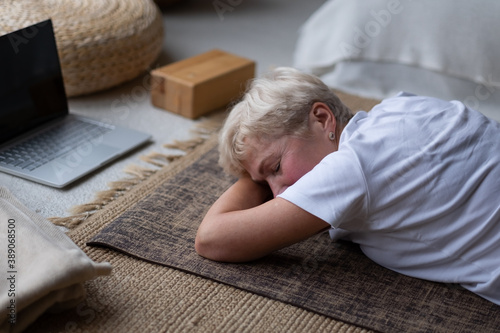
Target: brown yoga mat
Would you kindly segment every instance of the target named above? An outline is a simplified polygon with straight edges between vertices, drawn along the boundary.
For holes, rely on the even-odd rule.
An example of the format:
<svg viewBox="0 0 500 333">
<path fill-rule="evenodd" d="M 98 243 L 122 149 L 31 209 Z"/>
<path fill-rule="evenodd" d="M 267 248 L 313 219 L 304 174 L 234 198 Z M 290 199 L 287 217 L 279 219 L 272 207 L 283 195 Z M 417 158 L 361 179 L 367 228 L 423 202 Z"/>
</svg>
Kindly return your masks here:
<svg viewBox="0 0 500 333">
<path fill-rule="evenodd" d="M 141 198 L 90 240 L 89 245 L 107 247 L 144 260 L 188 272 L 260 295 L 312 311 L 316 313 L 362 327 L 385 332 L 495 332 L 500 326 L 500 307 L 456 286 L 429 282 L 404 276 L 385 269 L 367 259 L 355 245 L 346 242 L 332 243 L 326 234 L 321 234 L 308 240 L 276 252 L 260 260 L 244 264 L 227 264 L 214 262 L 198 256 L 194 249 L 194 239 L 198 225 L 206 211 L 216 199 L 235 180 L 223 174 L 217 163 L 218 154 L 213 140 L 212 147 L 203 155 L 178 173 L 164 180 L 149 194 Z"/>
</svg>

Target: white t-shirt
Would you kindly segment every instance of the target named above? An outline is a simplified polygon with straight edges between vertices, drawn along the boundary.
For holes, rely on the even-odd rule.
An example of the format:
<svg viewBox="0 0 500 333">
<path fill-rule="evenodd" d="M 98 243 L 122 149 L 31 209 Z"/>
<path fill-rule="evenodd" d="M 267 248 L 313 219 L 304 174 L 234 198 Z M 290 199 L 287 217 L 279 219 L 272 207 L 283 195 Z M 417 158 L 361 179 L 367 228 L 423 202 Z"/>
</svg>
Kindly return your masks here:
<svg viewBox="0 0 500 333">
<path fill-rule="evenodd" d="M 380 265 L 410 276 L 439 282 L 456 283 L 500 305 L 500 125 L 456 101 L 449 102 L 436 99 L 402 93 L 384 101 L 369 112 L 358 112 L 345 128 L 341 136 L 338 150 L 324 158 L 317 166 L 285 191 L 280 196 L 332 225 L 331 235 L 344 230 L 349 232 L 348 239 L 359 244 L 365 254 Z"/>
</svg>

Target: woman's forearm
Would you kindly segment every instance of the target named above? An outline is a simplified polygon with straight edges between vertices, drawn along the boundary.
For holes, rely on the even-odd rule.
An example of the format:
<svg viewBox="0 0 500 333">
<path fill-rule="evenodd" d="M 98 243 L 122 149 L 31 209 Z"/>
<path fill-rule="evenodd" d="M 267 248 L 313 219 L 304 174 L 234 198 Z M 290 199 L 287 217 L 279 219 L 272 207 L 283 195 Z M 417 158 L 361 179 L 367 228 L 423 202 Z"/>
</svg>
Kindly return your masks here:
<svg viewBox="0 0 500 333">
<path fill-rule="evenodd" d="M 249 177 L 242 177 L 225 192 L 219 198 L 211 207 L 205 216 L 198 229 L 195 242 L 195 247 L 198 253 L 206 257 L 215 258 L 220 258 L 215 253 L 222 251 L 229 247 L 228 243 L 234 238 L 237 243 L 235 235 L 240 228 L 237 221 L 230 218 L 228 218 L 228 214 L 233 214 L 247 210 L 258 206 L 272 198 L 272 193 L 269 187 L 255 182 Z"/>
<path fill-rule="evenodd" d="M 254 182 L 249 178 L 243 178 L 238 181 L 221 196 L 209 210 L 199 227 L 196 237 L 195 246 L 197 253 L 204 257 L 218 261 L 237 262 L 253 260 L 279 249 L 307 238 L 329 227 L 329 224 L 303 210 L 297 206 L 281 198 L 269 200 L 272 196 L 270 189 L 266 186 Z"/>
</svg>

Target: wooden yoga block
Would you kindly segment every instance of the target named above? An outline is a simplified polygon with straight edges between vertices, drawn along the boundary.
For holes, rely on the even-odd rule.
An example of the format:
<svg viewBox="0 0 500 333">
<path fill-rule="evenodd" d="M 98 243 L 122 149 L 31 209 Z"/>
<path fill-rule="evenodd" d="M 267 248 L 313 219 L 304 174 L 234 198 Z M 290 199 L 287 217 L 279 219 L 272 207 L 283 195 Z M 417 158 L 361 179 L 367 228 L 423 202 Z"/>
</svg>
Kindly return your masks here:
<svg viewBox="0 0 500 333">
<path fill-rule="evenodd" d="M 214 50 L 156 69 L 152 71 L 151 98 L 154 106 L 176 113 L 188 118 L 193 119 L 211 111 L 227 106 L 232 101 L 239 97 L 246 87 L 246 81 L 255 77 L 255 62 L 220 50 Z"/>
</svg>

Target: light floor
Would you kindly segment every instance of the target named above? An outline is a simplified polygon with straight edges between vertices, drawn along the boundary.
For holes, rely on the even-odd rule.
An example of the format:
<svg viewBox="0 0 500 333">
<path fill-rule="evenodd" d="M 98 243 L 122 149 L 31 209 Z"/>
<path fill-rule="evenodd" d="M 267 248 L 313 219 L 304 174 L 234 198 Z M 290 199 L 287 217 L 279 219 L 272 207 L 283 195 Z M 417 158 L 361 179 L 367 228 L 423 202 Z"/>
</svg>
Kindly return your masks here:
<svg viewBox="0 0 500 333">
<path fill-rule="evenodd" d="M 152 68 L 160 66 L 217 48 L 249 58 L 257 62 L 257 76 L 275 66 L 292 66 L 293 54 L 298 31 L 302 23 L 318 8 L 323 4 L 325 0 L 243 0 L 239 1 L 217 0 L 213 1 L 199 0 L 192 0 L 172 8 L 163 10 L 165 38 L 162 54 Z M 195 122 L 156 108 L 151 105 L 149 98 L 147 75 L 121 86 L 104 92 L 69 100 L 71 112 L 148 132 L 153 135 L 153 143 L 95 172 L 66 189 L 55 189 L 5 174 L 0 173 L 0 185 L 7 187 L 15 196 L 29 208 L 45 217 L 60 216 L 67 216 L 69 207 L 91 201 L 96 192 L 107 189 L 107 182 L 123 179 L 126 175 L 123 171 L 125 167 L 132 164 L 145 165 L 139 157 L 152 151 L 170 153 L 162 144 L 191 137 L 190 130 Z M 217 5 L 220 1 L 227 4 L 232 8 L 222 12 Z"/>
</svg>

